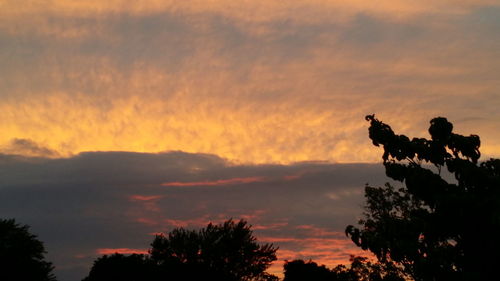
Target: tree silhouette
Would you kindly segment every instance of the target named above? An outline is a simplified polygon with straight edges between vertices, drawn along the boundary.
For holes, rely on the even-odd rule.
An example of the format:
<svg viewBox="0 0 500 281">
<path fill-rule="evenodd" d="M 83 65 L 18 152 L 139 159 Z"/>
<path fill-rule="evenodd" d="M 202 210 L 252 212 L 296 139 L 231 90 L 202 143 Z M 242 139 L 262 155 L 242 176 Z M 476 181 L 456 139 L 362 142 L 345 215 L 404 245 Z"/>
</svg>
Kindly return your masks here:
<svg viewBox="0 0 500 281">
<path fill-rule="evenodd" d="M 94 263 L 90 271 L 89 276 L 82 280 L 85 281 L 101 281 L 114 280 L 125 281 L 148 280 L 158 280 L 154 263 L 150 260 L 148 256 L 140 254 L 132 254 L 127 256 L 119 253 L 116 253 L 112 255 L 105 255 L 97 259 Z"/>
<path fill-rule="evenodd" d="M 362 257 L 357 257 L 351 256 L 351 265 L 347 267 L 343 265 L 339 265 L 330 270 L 323 265 L 319 266 L 313 261 L 305 262 L 302 260 L 296 260 L 289 262 L 285 262 L 284 269 L 284 281 L 362 281 L 405 281 L 406 276 L 402 270 L 393 264 L 387 263 L 373 263 L 366 258 Z"/>
<path fill-rule="evenodd" d="M 383 160 L 387 176 L 405 184 L 397 189 L 388 183 L 383 187 L 365 187 L 366 207 L 365 218 L 359 221 L 361 229 L 351 226 L 346 227 L 346 232 L 357 245 L 374 253 L 381 262 L 394 262 L 403 266 L 406 272 L 416 280 L 497 280 L 496 257 L 500 249 L 500 160 L 492 159 L 478 164 L 480 140 L 478 135 L 464 136 L 453 133 L 453 125 L 444 118 L 440 117 L 431 120 L 429 131 L 432 139 L 416 138 L 410 139 L 403 135 L 396 135 L 388 125 L 369 115 L 365 120 L 370 121 L 369 136 L 376 147 L 382 145 L 384 149 Z M 455 178 L 447 182 L 442 176 L 446 171 Z"/>
<path fill-rule="evenodd" d="M 14 219 L 0 219 L 0 280 L 5 281 L 31 280 L 48 281 L 56 280 L 52 273 L 53 267 L 51 263 L 44 260 L 45 249 L 42 242 L 37 239 L 36 235 L 30 234 L 28 225 L 20 225 L 16 223 Z"/>
<path fill-rule="evenodd" d="M 409 276 L 404 273 L 403 269 L 393 263 L 387 262 L 385 263 L 371 262 L 367 257 L 351 256 L 351 264 L 349 269 L 342 265 L 335 267 L 332 271 L 336 275 L 334 280 L 343 281 L 407 281 Z"/>
<path fill-rule="evenodd" d="M 271 244 L 259 245 L 251 230 L 251 226 L 244 220 L 237 222 L 229 220 L 218 226 L 210 223 L 207 227 L 197 231 L 180 228 L 175 229 L 166 235 L 157 235 L 152 243 L 149 255 L 134 255 L 126 256 L 119 254 L 104 256 L 96 260 L 88 276 L 84 281 L 127 280 L 155 280 L 194 281 L 204 280 L 235 281 L 260 280 L 265 281 L 278 280 L 275 276 L 264 272 L 276 258 L 276 248 Z"/>
<path fill-rule="evenodd" d="M 284 265 L 284 277 L 283 281 L 301 281 L 305 280 L 316 281 L 333 281 L 335 276 L 334 273 L 323 265 L 319 266 L 316 262 L 310 261 L 306 262 L 302 260 L 294 260 L 292 261 L 286 261 Z"/>
<path fill-rule="evenodd" d="M 210 224 L 205 228 L 198 231 L 186 230 L 182 228 L 175 229 L 167 235 L 157 235 L 151 246 L 151 258 L 157 264 L 166 268 L 165 271 L 173 271 L 181 269 L 183 275 L 188 274 L 188 278 L 199 279 L 238 281 L 265 279 L 271 278 L 264 272 L 276 258 L 277 249 L 271 244 L 259 245 L 246 221 L 242 220 L 238 222 L 229 220 L 219 225 Z"/>
</svg>

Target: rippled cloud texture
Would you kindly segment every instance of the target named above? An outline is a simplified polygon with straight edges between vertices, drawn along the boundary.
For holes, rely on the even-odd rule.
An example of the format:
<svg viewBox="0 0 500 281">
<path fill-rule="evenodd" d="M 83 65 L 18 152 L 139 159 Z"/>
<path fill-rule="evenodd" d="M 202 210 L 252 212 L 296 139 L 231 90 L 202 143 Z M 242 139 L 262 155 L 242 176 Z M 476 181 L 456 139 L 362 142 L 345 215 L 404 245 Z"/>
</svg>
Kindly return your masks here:
<svg viewBox="0 0 500 281">
<path fill-rule="evenodd" d="M 30 225 L 32 231 L 44 242 L 48 252 L 47 259 L 54 262 L 59 281 L 80 280 L 87 274 L 94 259 L 103 254 L 120 253 L 146 253 L 156 233 L 171 231 L 178 227 L 197 229 L 204 227 L 210 222 L 220 223 L 230 218 L 248 220 L 259 242 L 273 243 L 280 247 L 277 261 L 270 271 L 276 273 L 282 272 L 283 261 L 299 258 L 310 259 L 329 266 L 348 262 L 350 254 L 360 254 L 360 250 L 344 235 L 345 226 L 356 223 L 362 214 L 363 188 L 366 183 L 381 184 L 385 181 L 382 165 L 361 164 L 300 163 L 292 165 L 235 165 L 213 155 L 176 152 L 157 154 L 114 152 L 81 154 L 67 159 L 25 158 L 0 154 L 0 214 L 7 218 L 14 217 L 18 222 Z"/>
<path fill-rule="evenodd" d="M 229 218 L 249 220 L 260 242 L 273 242 L 280 248 L 273 272 L 280 272 L 283 259 L 307 258 L 330 266 L 347 261 L 350 255 L 359 251 L 342 233 L 346 225 L 355 223 L 362 213 L 363 187 L 367 182 L 376 185 L 385 183 L 381 164 L 368 164 L 379 161 L 381 152 L 368 140 L 364 115 L 375 113 L 399 133 L 426 138 L 429 119 L 444 115 L 454 124 L 456 133 L 481 135 L 483 157 L 500 157 L 500 3 L 496 0 L 391 1 L 331 0 L 250 1 L 221 0 L 145 1 L 112 0 L 62 1 L 0 0 L 0 215 L 29 225 L 46 245 L 60 281 L 79 280 L 87 273 L 92 262 L 99 254 L 145 252 L 155 233 L 169 231 L 176 227 L 201 228 L 210 221 L 221 222 Z"/>
<path fill-rule="evenodd" d="M 153 152 L 179 150 L 196 153 L 212 153 L 239 163 L 291 163 L 297 161 L 322 160 L 341 162 L 371 162 L 379 158 L 366 137 L 364 115 L 374 113 L 395 127 L 398 132 L 423 136 L 430 119 L 437 116 L 447 116 L 461 132 L 480 134 L 485 155 L 500 156 L 500 97 L 500 53 L 500 9 L 498 1 L 379 1 L 375 2 L 304 0 L 280 1 L 121 1 L 22 1 L 0 1 L 0 110 L 2 117 L 0 124 L 0 148 L 2 152 L 53 157 L 73 155 L 83 151 L 122 151 Z"/>
</svg>

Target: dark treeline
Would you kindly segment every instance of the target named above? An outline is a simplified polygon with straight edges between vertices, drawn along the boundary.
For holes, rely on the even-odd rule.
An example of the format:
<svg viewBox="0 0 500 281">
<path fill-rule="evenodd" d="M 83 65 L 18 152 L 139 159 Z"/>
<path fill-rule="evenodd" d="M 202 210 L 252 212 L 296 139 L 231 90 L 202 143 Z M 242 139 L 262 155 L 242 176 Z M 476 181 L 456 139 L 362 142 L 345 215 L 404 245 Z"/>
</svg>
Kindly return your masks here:
<svg viewBox="0 0 500 281">
<path fill-rule="evenodd" d="M 350 260 L 351 262 L 350 266 L 339 265 L 332 269 L 329 269 L 323 265 L 319 266 L 316 262 L 310 261 L 306 262 L 302 260 L 296 260 L 289 262 L 285 262 L 284 269 L 284 277 L 283 281 L 303 281 L 307 280 L 318 281 L 366 281 L 370 280 L 375 281 L 403 281 L 408 280 L 408 276 L 404 272 L 402 268 L 390 263 L 384 263 L 372 262 L 364 257 L 356 257 L 352 256 Z"/>
<path fill-rule="evenodd" d="M 387 176 L 403 183 L 399 189 L 390 184 L 380 187 L 365 186 L 366 202 L 364 216 L 356 226 L 347 226 L 346 234 L 357 246 L 374 254 L 378 261 L 371 261 L 363 257 L 351 257 L 351 265 L 340 265 L 331 269 L 311 261 L 296 260 L 284 262 L 284 281 L 400 281 L 497 280 L 496 256 L 500 249 L 500 160 L 495 158 L 480 163 L 480 140 L 478 135 L 463 136 L 453 132 L 453 125 L 444 118 L 439 117 L 431 120 L 429 131 L 431 139 L 415 138 L 410 140 L 406 135 L 396 135 L 390 127 L 369 114 L 365 119 L 370 122 L 369 136 L 375 146 L 382 146 L 384 150 L 382 157 Z M 117 280 L 123 281 L 134 280 L 185 280 L 254 281 L 279 280 L 276 276 L 265 272 L 276 258 L 277 247 L 272 244 L 259 244 L 247 222 L 230 220 L 218 225 L 211 224 L 199 230 L 176 229 L 165 235 L 156 236 L 147 255 L 137 254 L 128 255 L 116 254 L 98 257 L 84 281 Z M 52 264 L 44 260 L 45 250 L 42 243 L 33 235 L 28 232 L 28 227 L 17 224 L 14 220 L 0 220 L 0 280 L 55 280 Z M 454 182 L 447 182 L 442 176 L 443 170 L 454 176 Z"/>
</svg>

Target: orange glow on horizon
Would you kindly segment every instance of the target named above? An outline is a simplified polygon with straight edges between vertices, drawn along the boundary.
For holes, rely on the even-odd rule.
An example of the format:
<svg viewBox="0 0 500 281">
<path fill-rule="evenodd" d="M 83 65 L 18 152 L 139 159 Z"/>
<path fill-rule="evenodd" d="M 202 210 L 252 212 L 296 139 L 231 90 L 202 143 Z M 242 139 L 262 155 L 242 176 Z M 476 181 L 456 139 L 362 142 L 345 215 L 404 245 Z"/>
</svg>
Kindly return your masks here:
<svg viewBox="0 0 500 281">
<path fill-rule="evenodd" d="M 257 238 L 259 242 L 272 243 L 280 247 L 277 253 L 278 261 L 274 263 L 268 271 L 279 276 L 282 276 L 284 261 L 291 261 L 296 259 L 311 260 L 320 265 L 324 265 L 331 269 L 340 264 L 349 265 L 351 256 L 363 256 L 373 260 L 375 259 L 374 255 L 355 246 L 349 239 L 344 236 L 330 236 L 321 237 L 295 237 L 279 236 L 281 237 L 266 236 Z"/>
</svg>

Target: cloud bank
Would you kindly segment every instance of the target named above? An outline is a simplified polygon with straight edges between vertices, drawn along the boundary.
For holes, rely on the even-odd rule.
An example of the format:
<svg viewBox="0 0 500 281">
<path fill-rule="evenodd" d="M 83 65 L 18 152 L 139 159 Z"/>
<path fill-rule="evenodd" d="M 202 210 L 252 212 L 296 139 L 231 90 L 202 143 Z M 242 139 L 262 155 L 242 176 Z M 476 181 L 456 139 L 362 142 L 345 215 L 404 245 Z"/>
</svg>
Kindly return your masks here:
<svg viewBox="0 0 500 281">
<path fill-rule="evenodd" d="M 299 163 L 291 165 L 236 165 L 213 155 L 176 152 L 156 154 L 117 152 L 101 152 L 97 153 L 84 153 L 70 158 L 60 159 L 25 157 L 6 155 L 0 155 L 0 212 L 4 218 L 15 218 L 18 222 L 30 225 L 32 230 L 45 244 L 48 251 L 48 259 L 54 262 L 59 280 L 79 280 L 87 274 L 93 260 L 102 254 L 116 252 L 127 253 L 148 251 L 149 244 L 157 233 L 170 231 L 177 227 L 196 229 L 204 227 L 210 222 L 220 223 L 230 218 L 249 220 L 259 241 L 275 244 L 280 247 L 278 254 L 279 260 L 271 271 L 282 272 L 282 261 L 298 258 L 311 259 L 331 266 L 348 261 L 349 255 L 361 252 L 343 233 L 346 225 L 356 223 L 362 212 L 363 188 L 366 183 L 381 184 L 385 181 L 382 165 L 362 164 Z"/>
</svg>

